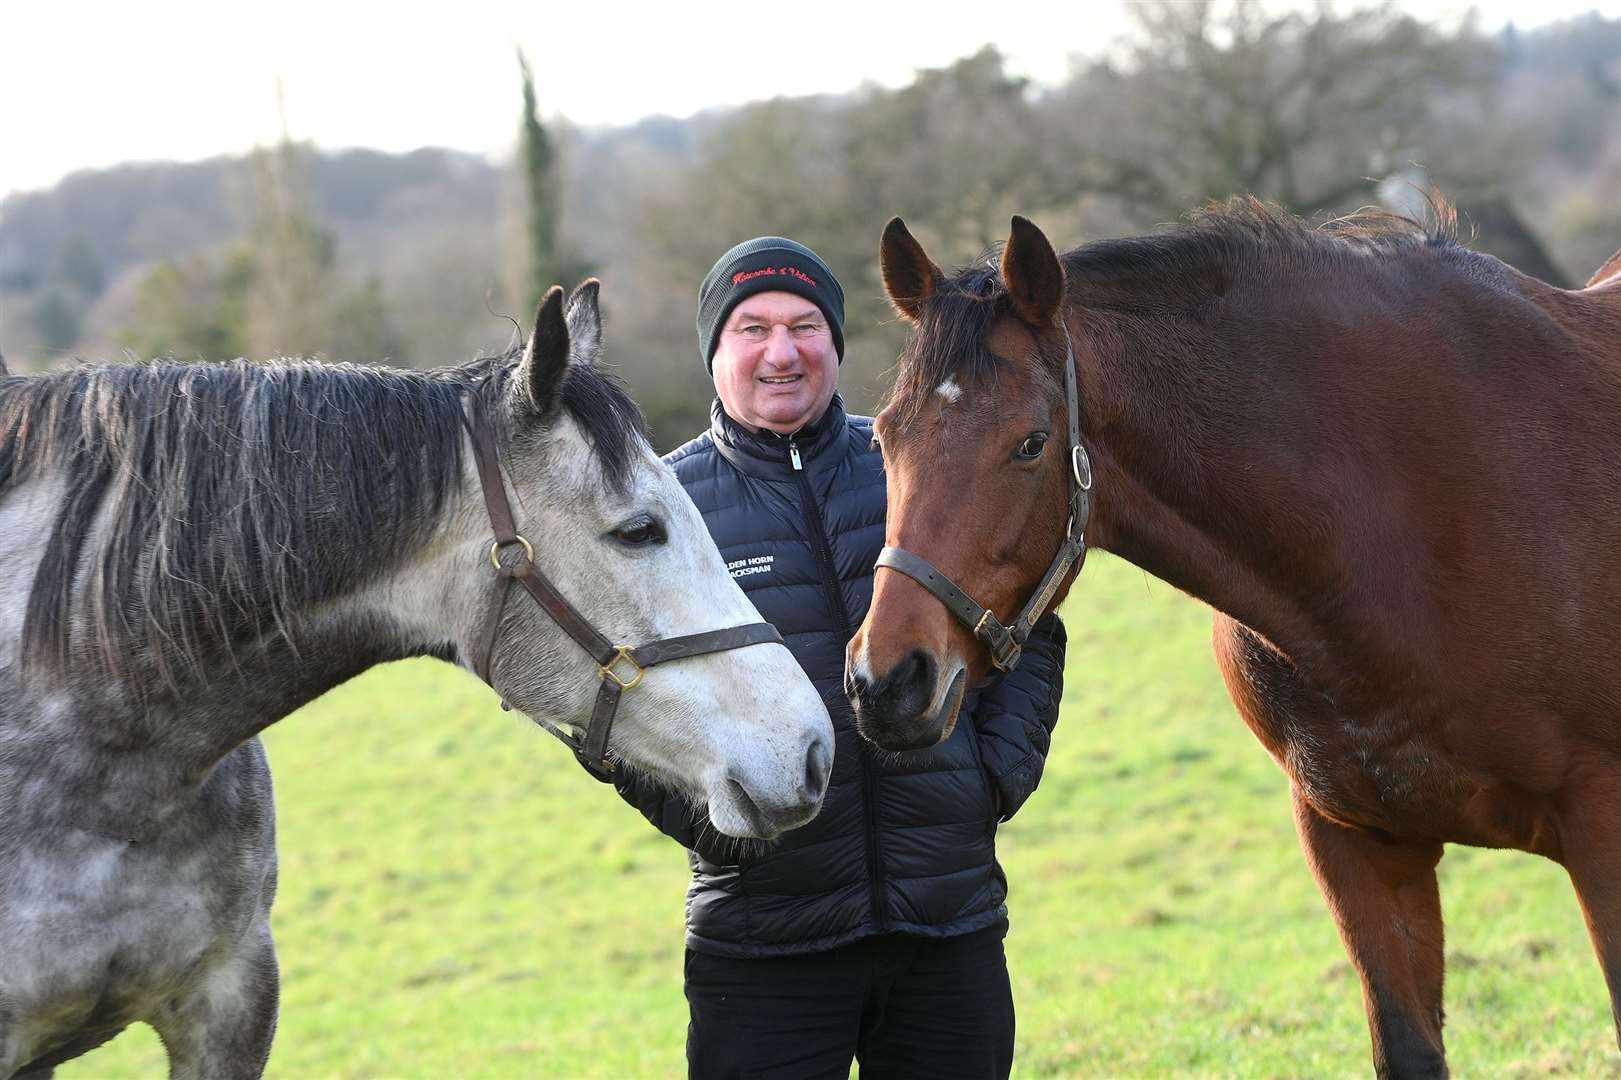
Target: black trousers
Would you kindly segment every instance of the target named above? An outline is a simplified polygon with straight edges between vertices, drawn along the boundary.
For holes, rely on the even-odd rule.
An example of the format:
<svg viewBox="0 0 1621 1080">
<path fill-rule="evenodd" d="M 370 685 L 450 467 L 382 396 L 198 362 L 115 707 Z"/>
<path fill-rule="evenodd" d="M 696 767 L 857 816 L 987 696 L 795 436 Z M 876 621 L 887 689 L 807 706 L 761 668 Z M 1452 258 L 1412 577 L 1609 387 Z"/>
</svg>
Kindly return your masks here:
<svg viewBox="0 0 1621 1080">
<path fill-rule="evenodd" d="M 984 930 L 944 940 L 890 934 L 867 939 L 825 953 L 758 959 L 733 959 L 686 951 L 685 982 L 690 1009 L 687 1049 L 690 1080 L 847 1080 L 852 1059 L 859 1060 L 861 1080 L 1005 1080 L 1013 1058 L 1014 1011 L 1003 946 L 1007 925 L 1003 922 Z"/>
</svg>

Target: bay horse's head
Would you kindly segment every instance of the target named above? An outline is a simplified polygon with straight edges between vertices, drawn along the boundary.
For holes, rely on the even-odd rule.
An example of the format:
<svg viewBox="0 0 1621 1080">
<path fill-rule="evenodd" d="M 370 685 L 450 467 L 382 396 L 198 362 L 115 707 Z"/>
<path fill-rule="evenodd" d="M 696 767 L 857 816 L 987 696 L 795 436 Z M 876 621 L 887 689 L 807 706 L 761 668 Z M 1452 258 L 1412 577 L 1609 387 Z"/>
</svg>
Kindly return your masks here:
<svg viewBox="0 0 1621 1080">
<path fill-rule="evenodd" d="M 998 263 L 969 268 L 948 280 L 898 218 L 891 221 L 882 239 L 882 272 L 891 302 L 916 331 L 899 363 L 895 385 L 875 424 L 889 479 L 886 547 L 924 559 L 896 566 L 888 550 L 879 562 L 870 610 L 847 650 L 847 687 L 862 735 L 882 748 L 900 750 L 928 747 L 951 733 L 966 689 L 994 670 L 1017 661 L 1005 637 L 994 654 L 968 620 L 1013 627 L 1070 535 L 1072 464 L 1066 396 L 1067 333 L 1062 320 L 1064 273 L 1051 245 L 1037 227 L 1017 216 Z M 1035 604 L 1048 609 L 1061 598 L 1073 574 L 1067 563 L 1053 577 L 1054 588 Z M 919 583 L 932 576 L 954 582 L 968 601 L 948 608 L 949 588 Z M 975 600 L 992 614 L 987 622 L 973 609 Z"/>
</svg>

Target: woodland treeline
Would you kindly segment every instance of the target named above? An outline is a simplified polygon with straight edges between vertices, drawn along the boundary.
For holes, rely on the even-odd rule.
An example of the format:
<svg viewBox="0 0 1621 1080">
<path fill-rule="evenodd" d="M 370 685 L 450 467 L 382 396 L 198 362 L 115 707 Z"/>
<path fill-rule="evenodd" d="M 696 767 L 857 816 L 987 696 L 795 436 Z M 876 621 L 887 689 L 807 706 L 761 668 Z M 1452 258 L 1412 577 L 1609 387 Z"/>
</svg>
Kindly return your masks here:
<svg viewBox="0 0 1621 1080">
<path fill-rule="evenodd" d="M 86 357 L 323 355 L 327 358 L 433 366 L 504 349 L 541 283 L 603 278 L 608 355 L 649 413 L 659 445 L 669 447 L 704 425 L 710 389 L 697 358 L 693 320 L 696 286 L 713 259 L 734 241 L 765 232 L 788 234 L 818 249 L 848 292 L 846 394 L 858 409 L 873 405 L 905 333 L 885 304 L 876 266 L 876 239 L 887 217 L 900 213 L 937 259 L 968 262 L 1004 238 L 1010 213 L 1030 215 L 1061 245 L 1153 229 L 1210 200 L 1249 191 L 1311 218 L 1378 203 L 1415 211 L 1432 187 L 1458 204 L 1465 239 L 1534 275 L 1577 286 L 1621 243 L 1621 21 L 1590 15 L 1526 31 L 1421 21 L 1393 6 L 1280 13 L 1255 5 L 1133 5 L 1134 33 L 1075 65 L 1061 86 L 1028 83 L 990 47 L 895 89 L 865 87 L 849 94 L 769 101 L 611 130 L 575 129 L 531 97 L 514 101 L 514 156 L 502 164 L 447 150 L 323 152 L 291 140 L 242 158 L 97 170 L 0 202 L 0 348 L 14 367 L 39 368 Z M 1070 24 L 1045 27 L 1089 46 L 1083 7 Z"/>
</svg>

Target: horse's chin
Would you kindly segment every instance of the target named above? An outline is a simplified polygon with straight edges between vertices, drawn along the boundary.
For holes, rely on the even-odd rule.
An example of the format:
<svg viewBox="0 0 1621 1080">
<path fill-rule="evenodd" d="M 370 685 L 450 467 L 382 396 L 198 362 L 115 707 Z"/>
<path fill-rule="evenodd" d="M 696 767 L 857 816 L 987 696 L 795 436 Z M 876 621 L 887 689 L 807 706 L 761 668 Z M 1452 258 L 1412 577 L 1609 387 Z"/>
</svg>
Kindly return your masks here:
<svg viewBox="0 0 1621 1080">
<path fill-rule="evenodd" d="M 741 784 L 729 777 L 712 787 L 707 797 L 709 820 L 718 831 L 732 837 L 751 840 L 770 840 L 791 829 L 804 825 L 814 818 L 821 808 L 822 797 L 800 799 L 784 805 L 765 804 L 756 798 Z"/>
<path fill-rule="evenodd" d="M 940 733 L 935 744 L 942 743 L 951 736 L 959 719 L 966 692 L 967 672 L 966 668 L 960 668 L 949 685 L 941 705 L 941 710 L 936 719 L 940 726 Z"/>
</svg>

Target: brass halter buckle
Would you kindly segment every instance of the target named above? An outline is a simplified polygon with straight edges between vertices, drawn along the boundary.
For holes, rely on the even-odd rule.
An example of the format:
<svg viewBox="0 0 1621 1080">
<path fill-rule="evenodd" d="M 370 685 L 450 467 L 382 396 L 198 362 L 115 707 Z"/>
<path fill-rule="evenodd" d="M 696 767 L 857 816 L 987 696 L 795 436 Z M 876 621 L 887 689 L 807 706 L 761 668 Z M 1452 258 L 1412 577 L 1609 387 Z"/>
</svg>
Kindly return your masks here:
<svg viewBox="0 0 1621 1080">
<path fill-rule="evenodd" d="M 987 646 L 993 666 L 1006 675 L 1016 665 L 1022 653 L 1022 646 L 1015 640 L 1011 630 L 999 622 L 988 608 L 973 629 L 974 635 Z"/>
<path fill-rule="evenodd" d="M 599 665 L 599 670 L 604 679 L 611 679 L 619 685 L 623 692 L 637 687 L 645 674 L 645 668 L 638 664 L 631 655 L 635 647 L 631 645 L 618 645 L 615 654 L 605 665 Z M 627 681 L 614 670 L 616 665 L 622 661 L 629 663 L 635 670 L 635 675 Z"/>
</svg>

